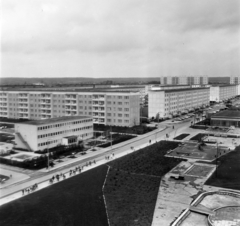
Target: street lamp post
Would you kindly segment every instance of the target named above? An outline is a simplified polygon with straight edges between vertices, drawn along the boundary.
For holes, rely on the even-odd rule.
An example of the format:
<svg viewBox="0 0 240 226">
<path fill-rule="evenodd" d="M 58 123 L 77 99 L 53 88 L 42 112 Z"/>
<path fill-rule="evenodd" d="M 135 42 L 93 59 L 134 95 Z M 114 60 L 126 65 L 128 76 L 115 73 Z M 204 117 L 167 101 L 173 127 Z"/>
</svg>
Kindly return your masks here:
<svg viewBox="0 0 240 226">
<path fill-rule="evenodd" d="M 218 140 L 216 144 L 217 145 L 217 149 L 216 158 L 216 177 L 218 177 Z"/>
<path fill-rule="evenodd" d="M 111 153 L 112 151 L 112 125 L 110 128 L 110 132 L 111 144 Z"/>
<path fill-rule="evenodd" d="M 50 142 L 48 142 L 52 140 L 50 139 L 48 139 L 47 142 L 47 148 L 48 156 L 47 154 L 48 158 L 48 163 L 47 168 L 49 172 L 49 146 Z"/>
</svg>

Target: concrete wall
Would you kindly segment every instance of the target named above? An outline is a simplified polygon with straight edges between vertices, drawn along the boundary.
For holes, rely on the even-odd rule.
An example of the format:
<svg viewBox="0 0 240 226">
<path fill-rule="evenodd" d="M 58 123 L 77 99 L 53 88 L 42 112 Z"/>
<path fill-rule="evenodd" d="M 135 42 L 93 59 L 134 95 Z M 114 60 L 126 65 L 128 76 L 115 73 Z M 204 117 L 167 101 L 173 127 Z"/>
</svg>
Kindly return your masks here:
<svg viewBox="0 0 240 226">
<path fill-rule="evenodd" d="M 219 87 L 210 87 L 210 101 L 214 101 L 219 102 L 220 100 L 220 91 Z"/>
<path fill-rule="evenodd" d="M 159 117 L 164 117 L 165 115 L 165 92 L 163 91 L 151 91 L 153 92 L 149 92 L 149 100 L 148 113 L 149 117 L 153 117 L 156 118 L 156 117 L 159 112 Z"/>
</svg>

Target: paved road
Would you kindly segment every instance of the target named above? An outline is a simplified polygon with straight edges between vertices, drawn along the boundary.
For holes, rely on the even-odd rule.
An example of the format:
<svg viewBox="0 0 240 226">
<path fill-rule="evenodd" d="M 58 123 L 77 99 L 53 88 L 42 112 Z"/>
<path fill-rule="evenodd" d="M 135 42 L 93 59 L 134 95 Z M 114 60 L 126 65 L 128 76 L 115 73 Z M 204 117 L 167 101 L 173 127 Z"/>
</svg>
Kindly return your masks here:
<svg viewBox="0 0 240 226">
<path fill-rule="evenodd" d="M 105 156 L 108 155 L 112 156 L 114 152 L 114 158 L 117 158 L 127 154 L 133 151 L 131 147 L 134 147 L 135 151 L 139 149 L 149 145 L 157 141 L 164 140 L 166 139 L 166 134 L 170 134 L 168 140 L 173 138 L 179 134 L 181 134 L 181 131 L 189 127 L 191 121 L 188 120 L 184 122 L 178 123 L 161 123 L 160 126 L 166 126 L 166 128 L 161 131 L 161 128 L 157 130 L 147 134 L 139 136 L 137 140 L 133 138 L 133 142 L 123 145 L 115 145 L 111 150 L 111 147 L 95 152 L 89 154 L 80 160 L 76 159 L 71 163 L 67 163 L 67 165 L 52 169 L 50 172 L 44 172 L 40 171 L 34 174 L 28 179 L 5 187 L 0 190 L 1 199 L 0 200 L 0 205 L 21 197 L 22 197 L 22 190 L 31 186 L 36 183 L 39 184 L 38 190 L 47 186 L 49 186 L 49 179 L 54 175 L 60 172 L 65 173 L 70 172 L 68 171 L 76 166 L 81 166 L 81 167 L 85 166 L 87 162 L 95 160 L 97 162 L 96 165 L 88 166 L 83 170 L 87 170 L 98 165 L 106 163 Z M 174 129 L 172 128 L 174 124 Z"/>
</svg>

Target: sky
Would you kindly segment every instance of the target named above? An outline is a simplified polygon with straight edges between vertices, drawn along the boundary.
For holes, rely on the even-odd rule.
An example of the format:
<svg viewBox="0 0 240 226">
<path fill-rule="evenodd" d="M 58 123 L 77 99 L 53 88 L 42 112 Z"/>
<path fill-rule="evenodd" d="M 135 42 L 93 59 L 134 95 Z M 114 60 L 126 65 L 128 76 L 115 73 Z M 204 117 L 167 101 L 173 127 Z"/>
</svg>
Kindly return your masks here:
<svg viewBox="0 0 240 226">
<path fill-rule="evenodd" d="M 217 76 L 240 76 L 240 0 L 118 0 L 8 0 L 1 2 L 1 65 L 0 76 L 6 77 L 140 77 L 181 76 L 186 75 L 190 76 L 205 75 L 210 77 Z"/>
</svg>

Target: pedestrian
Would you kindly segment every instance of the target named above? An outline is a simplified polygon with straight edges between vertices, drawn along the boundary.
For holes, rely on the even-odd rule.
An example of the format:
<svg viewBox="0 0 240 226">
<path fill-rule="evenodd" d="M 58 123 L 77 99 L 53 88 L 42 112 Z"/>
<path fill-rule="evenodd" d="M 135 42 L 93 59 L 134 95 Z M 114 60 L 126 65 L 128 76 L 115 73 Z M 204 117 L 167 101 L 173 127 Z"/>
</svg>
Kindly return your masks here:
<svg viewBox="0 0 240 226">
<path fill-rule="evenodd" d="M 94 164 L 96 164 L 96 161 L 94 159 Z"/>
<path fill-rule="evenodd" d="M 22 191 L 22 195 L 24 195 L 24 188 Z"/>
<path fill-rule="evenodd" d="M 174 125 L 172 128 L 174 129 Z"/>
<path fill-rule="evenodd" d="M 151 144 L 151 140 L 149 140 L 149 144 Z"/>
</svg>

